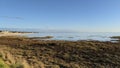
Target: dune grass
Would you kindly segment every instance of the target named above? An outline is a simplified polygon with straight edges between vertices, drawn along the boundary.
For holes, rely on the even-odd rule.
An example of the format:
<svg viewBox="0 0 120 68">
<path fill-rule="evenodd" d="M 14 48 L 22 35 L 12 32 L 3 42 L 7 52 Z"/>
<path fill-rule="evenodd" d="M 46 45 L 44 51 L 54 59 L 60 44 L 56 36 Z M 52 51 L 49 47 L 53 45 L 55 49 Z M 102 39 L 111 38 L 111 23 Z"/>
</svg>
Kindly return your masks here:
<svg viewBox="0 0 120 68">
<path fill-rule="evenodd" d="M 24 64 L 23 66 L 22 62 L 16 61 L 12 58 L 15 58 L 7 51 L 3 49 L 2 48 L 1 46 L 0 51 L 0 68 L 24 68 Z M 7 47 L 7 49 L 8 49 L 8 48 Z M 18 58 L 18 60 L 19 60 L 19 59 Z"/>
<path fill-rule="evenodd" d="M 6 64 L 5 63 L 0 57 L 0 68 L 11 68 Z"/>
<path fill-rule="evenodd" d="M 25 67 L 21 64 L 15 64 L 7 65 L 1 58 L 0 60 L 0 68 L 23 68 Z"/>
</svg>

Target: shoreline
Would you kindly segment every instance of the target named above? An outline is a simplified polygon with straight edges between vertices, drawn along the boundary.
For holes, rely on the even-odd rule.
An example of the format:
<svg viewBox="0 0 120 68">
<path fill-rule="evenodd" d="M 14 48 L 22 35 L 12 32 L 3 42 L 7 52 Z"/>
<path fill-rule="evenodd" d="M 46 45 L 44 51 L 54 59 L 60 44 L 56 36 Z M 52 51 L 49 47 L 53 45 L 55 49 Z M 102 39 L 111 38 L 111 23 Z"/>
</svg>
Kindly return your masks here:
<svg viewBox="0 0 120 68">
<path fill-rule="evenodd" d="M 27 34 L 31 34 L 35 32 L 24 32 L 12 31 L 0 31 L 0 37 L 3 36 L 21 36 Z"/>
<path fill-rule="evenodd" d="M 27 68 L 31 68 L 32 65 L 33 67 L 34 68 L 70 68 L 102 68 L 100 67 L 109 68 L 116 68 L 120 67 L 120 54 L 119 56 L 120 48 L 120 42 L 116 43 L 109 42 L 91 41 L 68 41 L 46 40 L 34 40 L 27 37 L 17 36 L 4 36 L 0 37 L 0 53 L 3 57 L 0 57 L 1 60 L 2 58 L 5 64 L 6 62 L 6 65 L 10 65 L 14 64 L 15 65 L 14 61 L 18 63 L 20 63 L 20 65 L 26 66 L 30 66 L 28 67 L 24 67 Z M 5 56 L 9 57 L 8 58 L 4 58 L 4 55 Z M 23 63 L 21 62 L 26 61 Z M 10 54 L 9 55 L 9 56 L 6 55 Z M 116 37 L 119 38 L 120 38 L 120 37 Z M 7 61 L 4 61 L 5 60 Z M 19 61 L 20 60 L 22 61 Z"/>
<path fill-rule="evenodd" d="M 28 34 L 39 33 L 39 32 L 0 31 L 0 38 L 1 36 L 6 36 L 7 37 L 7 36 L 18 36 L 18 37 L 21 37 Z M 28 37 L 29 39 L 32 39 L 32 40 L 52 40 L 52 41 L 55 41 L 55 40 L 52 40 L 51 38 L 54 38 L 54 36 L 43 36 L 43 37 Z M 112 36 L 112 37 L 110 37 L 111 39 L 110 41 L 100 41 L 100 42 L 117 42 L 120 41 L 120 36 Z M 76 41 L 99 41 L 99 40 L 93 40 L 91 39 L 91 40 L 88 39 L 88 40 L 76 40 Z M 56 41 L 72 41 L 72 40 L 56 40 Z M 27 37 L 27 36 L 26 36 Z M 74 41 L 74 40 L 73 41 Z"/>
</svg>

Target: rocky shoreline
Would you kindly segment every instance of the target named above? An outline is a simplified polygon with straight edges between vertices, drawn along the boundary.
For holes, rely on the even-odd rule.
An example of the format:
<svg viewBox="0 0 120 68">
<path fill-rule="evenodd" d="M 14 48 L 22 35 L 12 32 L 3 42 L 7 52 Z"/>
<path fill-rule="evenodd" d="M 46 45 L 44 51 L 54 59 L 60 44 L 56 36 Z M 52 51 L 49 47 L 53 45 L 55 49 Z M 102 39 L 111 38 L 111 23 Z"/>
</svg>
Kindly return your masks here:
<svg viewBox="0 0 120 68">
<path fill-rule="evenodd" d="M 109 42 L 91 41 L 66 41 L 48 40 L 33 40 L 29 38 L 25 37 L 7 36 L 4 36 L 0 37 L 0 45 L 1 49 L 0 54 L 2 55 L 1 58 L 5 65 L 2 66 L 6 66 L 6 65 L 10 68 L 12 68 L 9 66 L 16 66 L 16 68 L 21 66 L 21 68 L 28 68 L 27 66 L 31 66 L 29 68 L 119 68 L 120 66 L 120 46 L 120 42 L 115 43 Z M 7 58 L 4 58 L 4 56 L 7 56 Z M 10 54 L 11 56 L 11 57 L 9 56 Z M 24 63 L 21 62 L 25 61 L 24 62 Z M 120 37 L 116 37 L 119 38 L 120 38 Z M 5 60 L 7 61 L 4 61 Z M 20 60 L 22 61 L 19 61 Z"/>
</svg>

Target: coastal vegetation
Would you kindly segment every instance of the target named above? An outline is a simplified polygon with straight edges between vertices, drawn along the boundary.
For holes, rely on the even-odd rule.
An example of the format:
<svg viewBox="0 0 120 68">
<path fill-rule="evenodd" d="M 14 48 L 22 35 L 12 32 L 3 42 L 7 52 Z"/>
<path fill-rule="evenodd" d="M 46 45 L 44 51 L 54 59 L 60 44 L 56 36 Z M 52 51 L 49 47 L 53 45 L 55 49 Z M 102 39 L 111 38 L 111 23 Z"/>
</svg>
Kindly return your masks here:
<svg viewBox="0 0 120 68">
<path fill-rule="evenodd" d="M 33 40 L 29 38 L 25 37 L 11 36 L 4 36 L 0 37 L 0 68 L 119 68 L 120 66 L 120 43 L 119 41 L 114 43 L 110 42 L 91 41 L 66 41 L 46 40 Z M 118 37 L 117 37 L 118 39 L 120 38 Z"/>
</svg>

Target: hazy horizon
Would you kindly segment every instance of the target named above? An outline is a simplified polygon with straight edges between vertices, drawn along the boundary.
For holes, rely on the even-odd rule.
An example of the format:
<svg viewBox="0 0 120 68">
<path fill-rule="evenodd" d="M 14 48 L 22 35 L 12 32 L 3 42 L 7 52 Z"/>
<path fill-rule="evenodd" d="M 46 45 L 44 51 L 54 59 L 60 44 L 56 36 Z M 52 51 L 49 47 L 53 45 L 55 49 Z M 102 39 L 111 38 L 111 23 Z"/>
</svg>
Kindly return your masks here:
<svg viewBox="0 0 120 68">
<path fill-rule="evenodd" d="M 82 31 L 68 29 L 49 29 L 37 28 L 16 28 L 4 27 L 5 28 L 0 28 L 0 30 L 5 30 L 16 31 L 20 31 L 18 30 L 23 31 L 28 31 L 26 30 L 30 31 L 33 30 L 43 32 L 79 32 L 77 33 L 82 32 L 109 32 L 107 33 L 112 32 L 120 32 L 120 31 L 87 31 L 83 30 L 85 31 L 80 30 Z"/>
<path fill-rule="evenodd" d="M 56 31 L 81 32 L 120 32 L 120 18 L 120 0 L 0 0 L 0 24 L 1 22 L 0 28 L 17 28 L 28 29 L 26 28 L 33 29 L 49 30 Z"/>
</svg>

